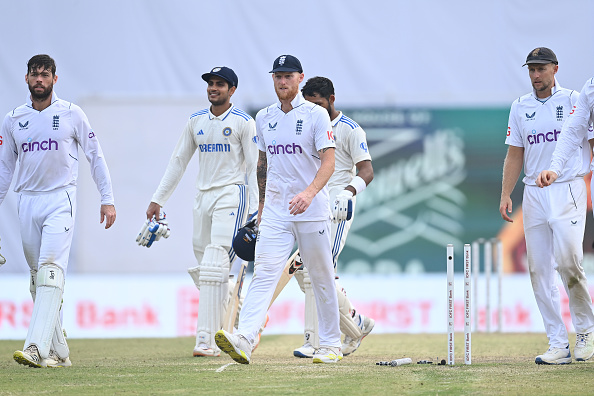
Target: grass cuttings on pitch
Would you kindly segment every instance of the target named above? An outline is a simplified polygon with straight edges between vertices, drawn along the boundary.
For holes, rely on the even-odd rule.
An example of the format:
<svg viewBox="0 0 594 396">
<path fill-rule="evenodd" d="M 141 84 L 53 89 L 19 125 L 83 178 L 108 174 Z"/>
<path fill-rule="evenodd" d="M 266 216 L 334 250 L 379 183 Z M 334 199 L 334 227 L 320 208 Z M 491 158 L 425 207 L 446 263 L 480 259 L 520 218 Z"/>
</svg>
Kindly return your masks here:
<svg viewBox="0 0 594 396">
<path fill-rule="evenodd" d="M 216 358 L 195 358 L 191 356 L 194 338 L 159 339 L 69 340 L 73 367 L 54 369 L 34 369 L 16 364 L 12 359 L 13 350 L 22 348 L 22 341 L 0 341 L 0 395 L 16 394 L 53 393 L 84 395 L 95 394 L 218 394 L 223 395 L 246 394 L 336 394 L 390 395 L 409 394 L 428 395 L 445 394 L 460 395 L 479 394 L 566 395 L 591 393 L 594 388 L 594 362 L 575 362 L 561 366 L 537 366 L 533 358 L 547 349 L 547 340 L 543 334 L 473 334 L 473 363 L 470 367 L 463 364 L 463 350 L 462 334 L 458 334 L 456 346 L 457 364 L 453 367 L 436 365 L 439 359 L 445 358 L 446 335 L 372 334 L 364 340 L 360 349 L 335 365 L 312 364 L 310 359 L 299 359 L 292 356 L 292 350 L 302 342 L 302 336 L 264 336 L 249 365 L 231 364 L 221 372 L 215 371 L 232 360 L 226 355 Z M 409 356 L 414 364 L 397 367 L 375 365 L 379 361 L 386 361 Z M 432 360 L 433 365 L 415 363 L 420 360 Z"/>
</svg>

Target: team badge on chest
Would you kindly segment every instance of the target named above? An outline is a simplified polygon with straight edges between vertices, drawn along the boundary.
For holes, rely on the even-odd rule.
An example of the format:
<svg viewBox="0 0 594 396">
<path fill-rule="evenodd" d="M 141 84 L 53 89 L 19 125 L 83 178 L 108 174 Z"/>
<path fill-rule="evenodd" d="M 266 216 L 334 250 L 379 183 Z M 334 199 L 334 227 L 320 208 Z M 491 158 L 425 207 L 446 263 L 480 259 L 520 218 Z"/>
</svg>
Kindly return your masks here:
<svg viewBox="0 0 594 396">
<path fill-rule="evenodd" d="M 301 135 L 303 126 L 303 120 L 299 119 L 296 123 L 296 135 Z"/>
<path fill-rule="evenodd" d="M 229 127 L 225 127 L 227 128 L 224 128 L 222 132 L 225 137 L 227 137 L 231 135 L 232 131 L 233 130 Z"/>
<path fill-rule="evenodd" d="M 556 107 L 556 113 L 557 121 L 562 121 L 563 119 L 563 107 L 564 106 L 560 105 Z"/>
</svg>

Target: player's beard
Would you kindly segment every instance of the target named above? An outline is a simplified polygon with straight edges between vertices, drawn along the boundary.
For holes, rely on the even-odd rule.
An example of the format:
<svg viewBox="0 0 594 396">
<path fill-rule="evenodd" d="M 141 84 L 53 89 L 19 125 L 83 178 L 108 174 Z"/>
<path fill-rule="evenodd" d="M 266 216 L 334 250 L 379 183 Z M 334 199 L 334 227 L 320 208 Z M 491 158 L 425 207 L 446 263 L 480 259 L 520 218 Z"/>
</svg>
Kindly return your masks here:
<svg viewBox="0 0 594 396">
<path fill-rule="evenodd" d="M 47 99 L 52 93 L 53 89 L 53 83 L 48 86 L 48 87 L 44 88 L 42 92 L 38 94 L 35 90 L 35 88 L 39 86 L 35 85 L 33 86 L 29 85 L 29 88 L 31 95 L 32 100 L 37 101 L 43 101 Z"/>
<path fill-rule="evenodd" d="M 278 90 L 275 85 L 275 90 L 279 100 L 292 100 L 297 94 L 299 90 L 299 86 L 297 85 L 295 86 L 287 86 L 288 90 Z"/>
</svg>

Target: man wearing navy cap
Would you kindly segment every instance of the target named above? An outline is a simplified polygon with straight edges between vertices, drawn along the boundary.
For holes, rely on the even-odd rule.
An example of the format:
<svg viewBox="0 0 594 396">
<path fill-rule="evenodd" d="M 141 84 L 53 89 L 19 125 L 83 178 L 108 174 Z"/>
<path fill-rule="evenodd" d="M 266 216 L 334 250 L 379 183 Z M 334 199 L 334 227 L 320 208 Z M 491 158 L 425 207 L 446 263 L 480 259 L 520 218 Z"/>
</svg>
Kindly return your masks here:
<svg viewBox="0 0 594 396">
<path fill-rule="evenodd" d="M 248 114 L 234 106 L 230 101 L 238 85 L 238 78 L 234 71 L 227 67 L 216 67 L 201 76 L 207 83 L 207 96 L 211 106 L 191 115 L 172 155 L 166 170 L 146 212 L 147 218 L 159 220 L 161 209 L 174 191 L 194 153 L 198 151 L 199 172 L 196 183 L 198 190 L 193 212 L 193 247 L 198 266 L 187 269 L 200 292 L 196 343 L 193 356 L 220 356 L 220 352 L 214 341 L 215 332 L 222 327 L 223 315 L 228 299 L 228 285 L 230 265 L 237 257 L 231 246 L 236 232 L 246 220 L 249 213 L 256 212 L 258 205 L 258 191 L 256 178 L 257 148 L 256 143 L 255 122 Z M 245 186 L 246 174 L 248 182 Z"/>
<path fill-rule="evenodd" d="M 342 359 L 337 293 L 335 289 L 331 242 L 329 194 L 326 185 L 335 170 L 335 146 L 329 114 L 325 109 L 305 100 L 298 87 L 305 77 L 300 61 L 292 55 L 281 55 L 275 60 L 271 71 L 278 102 L 259 111 L 256 117 L 259 155 L 257 173 L 260 196 L 258 217 L 259 227 L 255 255 L 255 272 L 242 307 L 237 331 L 234 335 L 222 329 L 215 335 L 217 345 L 239 363 L 248 364 L 261 325 L 265 319 L 267 310 L 287 260 L 296 241 L 300 248 L 302 260 L 309 273 L 318 306 L 319 336 L 319 348 L 313 356 L 313 363 L 335 363 Z"/>
<path fill-rule="evenodd" d="M 560 277 L 567 293 L 572 321 L 577 334 L 573 357 L 580 361 L 591 359 L 594 354 L 592 333 L 594 329 L 594 312 L 582 263 L 583 255 L 583 240 L 586 218 L 587 190 L 583 176 L 589 173 L 590 147 L 588 142 L 593 136 L 580 135 L 579 142 L 570 151 L 570 157 L 562 166 L 555 168 L 559 177 L 550 187 L 542 190 L 542 180 L 538 174 L 549 168 L 559 140 L 566 132 L 566 127 L 574 118 L 575 107 L 581 97 L 579 92 L 561 87 L 555 76 L 559 66 L 554 52 L 548 48 L 540 47 L 530 51 L 524 64 L 528 69 L 533 91 L 515 100 L 511 106 L 506 141 L 509 147 L 504 163 L 500 209 L 503 220 L 511 222 L 512 203 L 511 194 L 523 167 L 525 176 L 522 206 L 523 222 L 531 284 L 549 342 L 548 350 L 535 358 L 535 364 L 567 364 L 572 362 L 567 330 L 560 309 L 560 296 L 556 279 Z"/>
</svg>

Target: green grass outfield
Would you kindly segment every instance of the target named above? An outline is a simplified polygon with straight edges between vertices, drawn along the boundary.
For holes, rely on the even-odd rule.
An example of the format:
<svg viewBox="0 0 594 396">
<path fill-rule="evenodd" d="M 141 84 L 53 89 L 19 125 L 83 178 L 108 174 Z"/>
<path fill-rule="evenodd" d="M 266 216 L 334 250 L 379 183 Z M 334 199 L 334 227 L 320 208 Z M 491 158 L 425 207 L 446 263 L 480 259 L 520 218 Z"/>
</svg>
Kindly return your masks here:
<svg viewBox="0 0 594 396">
<path fill-rule="evenodd" d="M 337 364 L 313 364 L 310 359 L 299 359 L 292 356 L 292 351 L 302 340 L 302 336 L 264 336 L 249 365 L 231 364 L 219 373 L 218 368 L 233 362 L 227 355 L 216 358 L 195 358 L 191 356 L 194 338 L 154 339 L 116 339 L 70 340 L 72 368 L 34 369 L 16 364 L 12 359 L 12 352 L 22 348 L 22 341 L 0 341 L 0 395 L 33 394 L 61 394 L 82 395 L 105 394 L 146 395 L 162 394 L 169 395 L 202 394 L 225 395 L 251 394 L 264 395 L 301 394 L 358 395 L 478 395 L 501 394 L 530 395 L 582 395 L 594 393 L 594 362 L 580 362 L 559 366 L 537 366 L 533 359 L 548 348 L 545 334 L 479 334 L 473 334 L 473 365 L 463 365 L 463 334 L 457 334 L 456 344 L 457 364 L 453 367 L 436 365 L 438 359 L 444 358 L 447 345 L 445 334 L 372 334 L 364 340 L 360 349 Z M 409 356 L 414 364 L 397 367 L 377 366 L 375 362 L 391 360 Z M 420 360 L 432 360 L 435 364 L 415 364 Z M 576 335 L 571 335 L 572 350 Z"/>
</svg>

